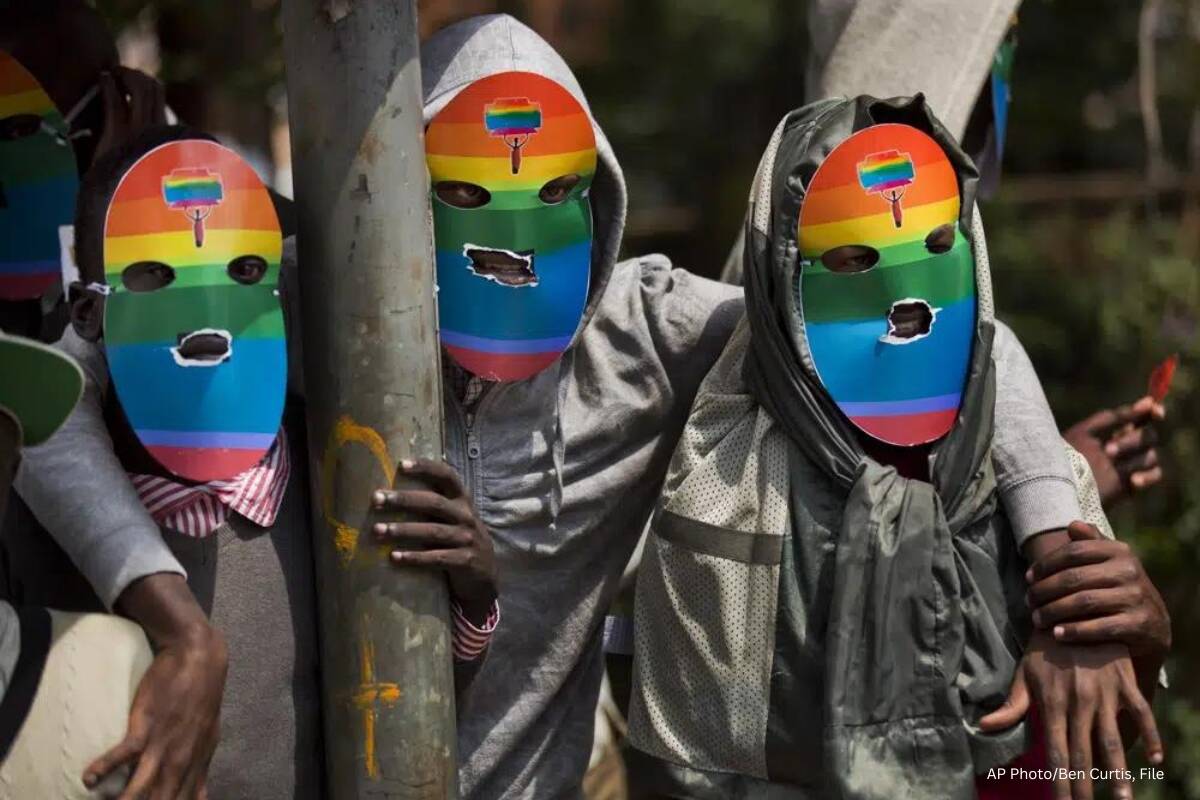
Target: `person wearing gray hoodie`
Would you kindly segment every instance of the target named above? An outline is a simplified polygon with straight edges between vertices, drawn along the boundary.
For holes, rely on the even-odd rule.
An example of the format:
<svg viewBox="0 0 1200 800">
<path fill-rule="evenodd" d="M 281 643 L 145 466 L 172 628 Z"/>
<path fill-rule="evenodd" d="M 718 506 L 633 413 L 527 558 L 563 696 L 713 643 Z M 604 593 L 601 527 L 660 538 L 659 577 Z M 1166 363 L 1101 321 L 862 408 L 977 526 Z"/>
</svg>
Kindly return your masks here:
<svg viewBox="0 0 1200 800">
<path fill-rule="evenodd" d="M 623 173 L 576 80 L 560 56 L 532 30 L 506 15 L 471 18 L 440 31 L 423 45 L 421 56 L 427 124 L 473 83 L 505 72 L 535 73 L 563 87 L 589 115 L 597 160 L 590 186 L 590 280 L 577 324 L 558 358 L 520 380 L 486 381 L 448 362 L 445 377 L 446 458 L 459 474 L 479 522 L 490 530 L 494 544 L 503 617 L 469 695 L 459 702 L 460 795 L 467 798 L 553 798 L 578 796 L 592 741 L 594 710 L 602 674 L 603 619 L 653 505 L 699 384 L 717 359 L 745 308 L 740 288 L 698 278 L 658 254 L 617 262 L 627 204 Z M 131 563 L 176 570 L 165 547 L 148 554 L 158 529 L 136 502 L 131 503 L 124 473 L 93 468 L 87 450 L 104 447 L 103 437 L 57 438 L 28 456 L 18 489 L 102 595 L 111 598 L 139 576 Z M 1079 518 L 1070 465 L 1028 360 L 997 358 L 999 393 L 1013 402 L 997 405 L 997 414 L 1020 412 L 1006 427 L 1015 438 L 997 440 L 999 472 L 1019 468 L 1023 477 L 1000 491 L 1019 540 Z M 1021 350 L 1015 337 L 997 337 L 997 352 Z M 61 501 L 68 485 L 75 499 L 68 508 Z"/>
</svg>

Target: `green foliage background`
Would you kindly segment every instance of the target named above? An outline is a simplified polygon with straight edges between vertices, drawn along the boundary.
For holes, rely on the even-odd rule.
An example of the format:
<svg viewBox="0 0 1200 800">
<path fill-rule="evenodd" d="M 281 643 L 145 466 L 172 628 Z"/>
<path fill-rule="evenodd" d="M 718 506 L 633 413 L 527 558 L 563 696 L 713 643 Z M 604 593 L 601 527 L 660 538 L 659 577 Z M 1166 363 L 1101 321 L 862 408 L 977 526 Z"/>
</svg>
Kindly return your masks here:
<svg viewBox="0 0 1200 800">
<path fill-rule="evenodd" d="M 1200 0 L 1162 0 L 1155 42 L 1165 160 L 1177 173 L 1164 192 L 1145 191 L 1147 155 L 1136 89 L 1139 2 L 1131 0 L 1026 0 L 1021 9 L 1009 139 L 1001 194 L 984 206 L 1000 315 L 1017 330 L 1037 367 L 1061 425 L 1141 395 L 1151 368 L 1171 351 L 1183 356 L 1162 433 L 1166 481 L 1112 515 L 1118 534 L 1134 544 L 1169 603 L 1174 621 L 1175 651 L 1168 667 L 1173 684 L 1156 702 L 1168 749 L 1167 780 L 1136 786 L 1139 798 L 1200 798 L 1200 486 L 1190 469 L 1200 463 L 1200 113 Z M 564 0 L 558 13 L 571 37 L 591 41 L 590 57 L 573 58 L 570 40 L 555 41 L 574 65 L 626 170 L 631 192 L 630 252 L 661 250 L 695 272 L 716 274 L 740 225 L 749 181 L 769 133 L 782 114 L 801 101 L 806 52 L 803 3 L 790 0 Z M 282 90 L 278 0 L 99 0 L 117 30 L 138 20 L 156 21 L 164 44 L 162 76 L 169 84 L 223 94 L 246 107 L 266 108 Z M 505 10 L 531 20 L 547 0 L 476 1 L 470 10 Z M 608 24 L 570 28 L 582 6 L 602 7 Z M 455 4 L 424 0 L 421 13 L 433 13 Z M 1179 173 L 1191 174 L 1190 190 L 1179 189 Z"/>
</svg>

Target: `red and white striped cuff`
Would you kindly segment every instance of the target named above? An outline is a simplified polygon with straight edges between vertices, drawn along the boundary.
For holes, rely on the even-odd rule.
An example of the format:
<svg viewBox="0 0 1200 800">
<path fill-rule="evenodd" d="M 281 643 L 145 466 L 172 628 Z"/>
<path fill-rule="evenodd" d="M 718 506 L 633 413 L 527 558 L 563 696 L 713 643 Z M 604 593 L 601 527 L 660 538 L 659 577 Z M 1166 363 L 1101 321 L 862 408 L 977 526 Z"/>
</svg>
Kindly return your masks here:
<svg viewBox="0 0 1200 800">
<path fill-rule="evenodd" d="M 477 627 L 466 617 L 460 605 L 456 601 L 451 601 L 451 607 L 453 624 L 452 639 L 453 654 L 456 661 L 467 662 L 477 660 L 488 648 L 493 634 L 500 620 L 500 612 L 498 600 L 494 600 L 490 609 L 483 627 Z"/>
</svg>

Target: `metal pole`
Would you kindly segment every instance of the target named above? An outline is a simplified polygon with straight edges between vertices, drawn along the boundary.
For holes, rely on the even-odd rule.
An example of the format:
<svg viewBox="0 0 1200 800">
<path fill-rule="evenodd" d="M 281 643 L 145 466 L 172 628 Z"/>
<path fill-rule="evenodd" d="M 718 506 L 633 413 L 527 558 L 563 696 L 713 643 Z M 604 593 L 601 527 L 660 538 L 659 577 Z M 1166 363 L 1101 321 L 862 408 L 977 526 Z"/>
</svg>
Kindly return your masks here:
<svg viewBox="0 0 1200 800">
<path fill-rule="evenodd" d="M 441 394 L 427 176 L 424 158 L 421 90 L 415 3 L 410 0 L 284 0 L 283 11 L 288 100 L 299 229 L 298 242 L 322 660 L 326 767 L 331 798 L 453 798 L 457 796 L 453 682 L 446 587 L 441 576 L 394 567 L 370 535 L 370 490 L 392 483 L 398 458 L 442 456 Z"/>
</svg>

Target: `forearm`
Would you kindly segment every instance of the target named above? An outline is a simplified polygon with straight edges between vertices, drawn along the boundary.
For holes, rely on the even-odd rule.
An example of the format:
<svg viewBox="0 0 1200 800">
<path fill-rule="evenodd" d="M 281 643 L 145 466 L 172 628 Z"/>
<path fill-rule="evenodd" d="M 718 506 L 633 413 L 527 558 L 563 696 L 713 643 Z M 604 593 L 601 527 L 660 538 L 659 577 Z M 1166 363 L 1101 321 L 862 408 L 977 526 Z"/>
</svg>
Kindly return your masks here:
<svg viewBox="0 0 1200 800">
<path fill-rule="evenodd" d="M 1045 556 L 1072 541 L 1065 527 L 1047 531 L 1033 535 L 1026 539 L 1022 546 L 1022 552 L 1027 562 L 1031 565 Z"/>
<path fill-rule="evenodd" d="M 205 641 L 214 634 L 206 616 L 182 576 L 170 573 L 158 573 L 139 578 L 131 583 L 118 597 L 115 604 L 116 610 L 139 624 L 156 647 Z"/>
<path fill-rule="evenodd" d="M 997 322 L 994 352 L 997 381 L 993 453 L 999 492 L 1017 544 L 1024 552 L 1031 537 L 1042 538 L 1049 531 L 1064 529 L 1072 521 L 1082 517 L 1069 458 L 1033 366 L 1013 333 L 1003 323 Z M 1038 548 L 1049 547 L 1056 539 L 1041 542 Z"/>
<path fill-rule="evenodd" d="M 171 572 L 183 577 L 184 571 L 163 540 L 157 525 L 145 510 L 113 450 L 100 405 L 107 369 L 96 347 L 77 338 L 70 330 L 58 346 L 81 361 L 87 376 L 83 398 L 61 429 L 42 446 L 26 448 L 14 486 L 41 524 L 70 557 L 105 604 L 111 608 L 125 589 L 136 579 L 156 573 Z"/>
</svg>

